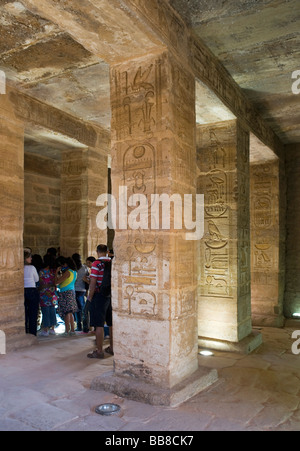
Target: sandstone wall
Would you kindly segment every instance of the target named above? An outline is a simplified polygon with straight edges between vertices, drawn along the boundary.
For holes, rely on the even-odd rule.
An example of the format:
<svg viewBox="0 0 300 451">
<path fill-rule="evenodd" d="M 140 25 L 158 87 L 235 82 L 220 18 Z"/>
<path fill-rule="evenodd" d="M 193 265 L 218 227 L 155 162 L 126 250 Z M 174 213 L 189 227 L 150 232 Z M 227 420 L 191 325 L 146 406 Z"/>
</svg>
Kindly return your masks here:
<svg viewBox="0 0 300 451">
<path fill-rule="evenodd" d="M 46 252 L 47 248 L 60 246 L 60 202 L 61 180 L 60 178 L 61 166 L 60 162 L 55 160 L 38 155 L 29 154 L 25 153 L 24 170 L 24 188 L 25 192 L 24 225 L 24 245 L 32 248 L 33 252 L 43 256 Z"/>
</svg>

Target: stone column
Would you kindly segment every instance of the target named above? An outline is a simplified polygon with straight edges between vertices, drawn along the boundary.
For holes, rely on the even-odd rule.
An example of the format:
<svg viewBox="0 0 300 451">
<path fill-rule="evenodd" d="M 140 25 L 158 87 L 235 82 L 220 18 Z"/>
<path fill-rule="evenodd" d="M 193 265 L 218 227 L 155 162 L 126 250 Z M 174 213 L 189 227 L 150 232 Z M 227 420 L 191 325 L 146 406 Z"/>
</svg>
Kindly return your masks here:
<svg viewBox="0 0 300 451">
<path fill-rule="evenodd" d="M 199 288 L 198 320 L 199 345 L 215 348 L 251 352 L 261 341 L 261 336 L 252 335 L 251 310 L 250 272 L 250 229 L 249 178 L 249 134 L 243 130 L 237 120 L 202 126 L 197 129 L 197 152 L 199 173 L 197 191 L 205 195 L 205 232 L 200 246 L 201 250 L 200 263 L 201 272 Z"/>
<path fill-rule="evenodd" d="M 27 345 L 36 338 L 31 335 L 25 336 L 24 303 L 24 277 L 23 270 L 24 266 L 23 243 L 24 201 L 24 124 L 16 119 L 13 108 L 9 100 L 9 88 L 6 95 L 0 95 L 0 204 L 1 240 L 0 253 L 0 330 L 4 332 L 6 339 L 7 350 L 16 347 Z"/>
<path fill-rule="evenodd" d="M 61 165 L 59 160 L 39 155 L 27 153 L 25 148 L 24 171 L 25 180 L 24 181 L 25 209 L 24 222 L 24 245 L 32 248 L 34 254 L 45 255 L 48 248 L 53 247 L 57 248 L 60 244 L 60 171 Z"/>
<path fill-rule="evenodd" d="M 76 252 L 82 255 L 85 250 L 84 245 L 86 238 L 87 222 L 87 195 L 88 191 L 87 178 L 87 149 L 68 149 L 62 152 L 61 185 L 61 219 L 60 246 L 61 254 L 65 256 L 70 256 Z"/>
<path fill-rule="evenodd" d="M 86 237 L 87 240 L 86 245 L 86 257 L 92 255 L 97 257 L 96 250 L 98 244 L 107 244 L 108 239 L 107 234 L 107 230 L 100 230 L 97 225 L 97 215 L 100 209 L 97 205 L 97 200 L 100 195 L 108 192 L 108 155 L 110 151 L 107 142 L 102 142 L 101 147 L 95 148 L 89 148 L 88 153 L 88 158 L 87 179 L 88 183 L 87 216 L 88 233 Z"/>
<path fill-rule="evenodd" d="M 97 245 L 101 243 L 106 243 L 107 239 L 107 232 L 98 230 L 96 223 L 97 210 L 96 201 L 98 196 L 104 192 L 107 192 L 107 153 L 98 149 L 87 148 L 85 149 L 69 149 L 62 152 L 61 189 L 61 236 L 60 240 L 61 254 L 65 256 L 71 256 L 74 252 L 79 253 L 82 257 L 83 261 L 90 255 L 95 254 Z"/>
<path fill-rule="evenodd" d="M 279 161 L 276 157 L 273 161 L 253 164 L 251 166 L 251 254 L 251 296 L 252 318 L 253 324 L 257 325 L 277 327 L 282 327 L 284 322 L 283 313 L 283 284 L 281 283 L 282 275 L 280 268 L 280 221 L 279 198 Z"/>
<path fill-rule="evenodd" d="M 92 388 L 104 388 L 117 394 L 154 404 L 172 405 L 180 403 L 216 380 L 216 372 L 198 368 L 197 317 L 197 241 L 186 240 L 185 231 L 174 228 L 174 211 L 172 205 L 170 227 L 154 220 L 150 194 L 178 195 L 183 202 L 183 194 L 194 194 L 194 203 L 196 190 L 195 111 L 195 81 L 188 69 L 183 67 L 170 53 L 166 52 L 130 61 L 113 67 L 111 72 L 112 100 L 112 176 L 113 196 L 118 200 L 116 232 L 114 244 L 115 256 L 113 268 L 113 308 L 115 364 L 114 374 L 99 377 L 92 383 Z M 139 210 L 139 216 L 135 208 L 147 199 L 147 205 Z M 168 207 L 166 203 L 159 213 L 168 213 Z"/>
</svg>

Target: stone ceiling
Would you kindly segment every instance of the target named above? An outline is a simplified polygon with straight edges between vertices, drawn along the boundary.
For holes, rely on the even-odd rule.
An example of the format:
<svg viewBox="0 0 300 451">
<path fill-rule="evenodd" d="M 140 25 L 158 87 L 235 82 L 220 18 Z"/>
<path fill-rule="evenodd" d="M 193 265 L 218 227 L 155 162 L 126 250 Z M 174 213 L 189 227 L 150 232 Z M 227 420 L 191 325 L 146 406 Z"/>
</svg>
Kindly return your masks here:
<svg viewBox="0 0 300 451">
<path fill-rule="evenodd" d="M 255 106 L 261 115 L 284 143 L 300 142 L 300 95 L 292 94 L 292 73 L 300 68 L 300 0 L 168 0 L 171 6 L 177 10 L 194 31 L 218 58 Z"/>
<path fill-rule="evenodd" d="M 171 6 L 179 12 L 186 22 L 219 59 L 268 123 L 284 143 L 300 142 L 300 116 L 299 101 L 300 97 L 291 92 L 292 72 L 299 69 L 300 0 L 168 0 Z M 108 64 L 92 53 L 52 21 L 30 11 L 24 6 L 25 1 L 0 0 L 0 70 L 4 71 L 10 83 L 25 93 L 86 121 L 91 122 L 108 130 L 110 126 L 110 103 L 109 68 Z M 200 123 L 208 113 L 198 102 L 196 107 Z M 27 145 L 39 139 L 35 129 L 34 134 L 28 132 Z M 218 112 L 217 117 L 224 117 L 224 112 L 217 108 Z M 198 85 L 197 92 L 203 92 L 204 87 Z"/>
<path fill-rule="evenodd" d="M 30 12 L 19 2 L 0 0 L 0 67 L 14 86 L 28 94 L 42 101 L 65 111 L 86 121 L 96 122 L 106 128 L 110 127 L 109 70 L 108 65 L 92 54 L 68 35 L 60 30 L 56 25 Z"/>
</svg>

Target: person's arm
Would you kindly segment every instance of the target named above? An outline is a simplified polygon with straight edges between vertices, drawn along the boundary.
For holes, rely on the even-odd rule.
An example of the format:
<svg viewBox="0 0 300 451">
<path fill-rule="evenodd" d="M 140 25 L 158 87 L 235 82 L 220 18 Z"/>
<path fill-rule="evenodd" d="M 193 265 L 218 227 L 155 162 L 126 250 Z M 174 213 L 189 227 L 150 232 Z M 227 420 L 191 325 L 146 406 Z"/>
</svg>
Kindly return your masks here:
<svg viewBox="0 0 300 451">
<path fill-rule="evenodd" d="M 90 280 L 89 291 L 89 295 L 88 297 L 91 302 L 94 295 L 96 289 L 97 279 L 98 278 L 93 277 L 92 276 Z"/>
<path fill-rule="evenodd" d="M 45 288 L 46 288 L 46 284 L 44 284 L 44 280 L 43 279 L 41 271 L 39 274 L 39 289 L 40 291 Z"/>
<path fill-rule="evenodd" d="M 90 280 L 89 289 L 89 293 L 88 298 L 91 302 L 92 300 L 96 290 L 97 284 L 97 280 L 99 273 L 99 269 L 97 263 L 98 262 L 94 262 L 91 269 Z"/>
<path fill-rule="evenodd" d="M 90 283 L 90 274 L 88 269 L 85 265 L 85 274 L 82 278 L 83 281 L 88 284 Z"/>
<path fill-rule="evenodd" d="M 39 282 L 39 276 L 35 267 L 33 266 L 32 265 L 33 276 L 34 282 L 37 283 Z"/>
<path fill-rule="evenodd" d="M 85 283 L 89 284 L 90 282 L 90 278 L 87 276 L 83 276 L 82 279 Z"/>
<path fill-rule="evenodd" d="M 70 274 L 69 270 L 65 271 L 62 275 L 59 275 L 59 271 L 61 270 L 61 267 L 59 267 L 56 272 L 55 279 L 55 284 L 58 285 L 64 282 L 70 275 Z"/>
</svg>

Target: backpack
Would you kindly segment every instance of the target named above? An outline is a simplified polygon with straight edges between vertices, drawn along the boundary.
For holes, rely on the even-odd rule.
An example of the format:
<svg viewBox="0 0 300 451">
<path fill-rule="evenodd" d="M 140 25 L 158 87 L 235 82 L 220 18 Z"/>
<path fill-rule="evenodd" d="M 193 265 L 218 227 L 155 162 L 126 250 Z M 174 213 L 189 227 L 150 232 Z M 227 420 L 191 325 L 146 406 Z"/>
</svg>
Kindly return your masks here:
<svg viewBox="0 0 300 451">
<path fill-rule="evenodd" d="M 104 296 L 106 297 L 111 296 L 111 261 L 105 261 L 99 260 L 98 267 L 100 269 L 102 269 L 104 265 L 104 271 L 103 276 L 102 283 L 99 289 L 99 293 Z"/>
</svg>

